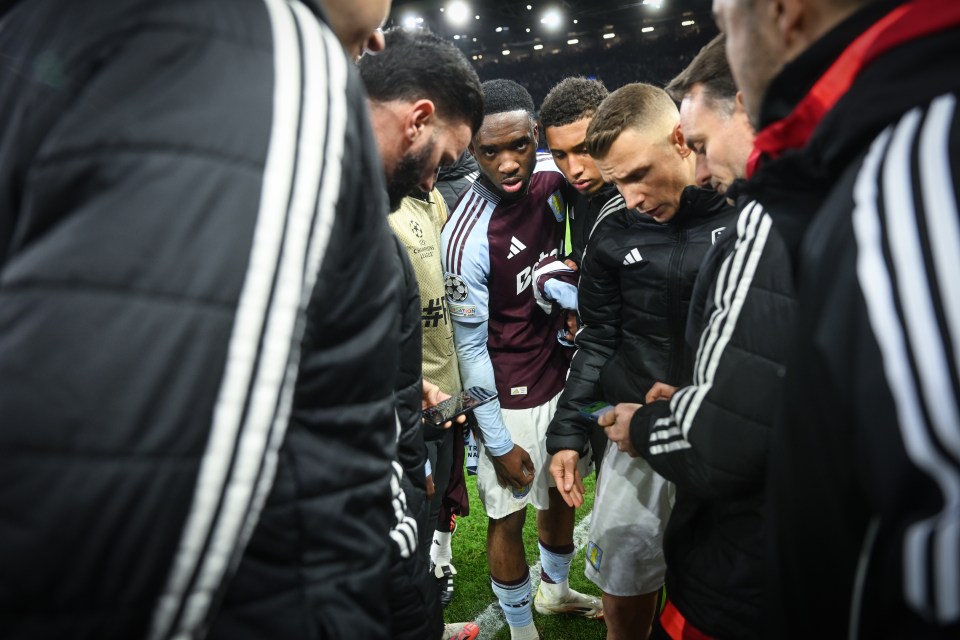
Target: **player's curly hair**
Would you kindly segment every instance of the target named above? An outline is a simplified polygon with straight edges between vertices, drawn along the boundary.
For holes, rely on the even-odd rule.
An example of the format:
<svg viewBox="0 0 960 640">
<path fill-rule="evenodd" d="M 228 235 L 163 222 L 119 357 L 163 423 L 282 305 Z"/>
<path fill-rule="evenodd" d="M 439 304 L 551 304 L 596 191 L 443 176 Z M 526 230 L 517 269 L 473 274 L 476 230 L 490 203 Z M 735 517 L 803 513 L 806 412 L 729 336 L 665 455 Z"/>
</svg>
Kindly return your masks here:
<svg viewBox="0 0 960 640">
<path fill-rule="evenodd" d="M 534 102 L 528 91 L 521 85 L 511 80 L 505 79 L 494 79 L 482 83 L 484 107 L 484 116 L 501 113 L 524 110 L 533 118 L 535 111 Z"/>
<path fill-rule="evenodd" d="M 586 117 L 590 117 L 595 113 L 603 99 L 607 97 L 608 91 L 601 81 L 582 77 L 569 77 L 562 80 L 551 89 L 542 103 L 539 114 L 542 127 L 562 126 L 576 122 Z"/>
</svg>

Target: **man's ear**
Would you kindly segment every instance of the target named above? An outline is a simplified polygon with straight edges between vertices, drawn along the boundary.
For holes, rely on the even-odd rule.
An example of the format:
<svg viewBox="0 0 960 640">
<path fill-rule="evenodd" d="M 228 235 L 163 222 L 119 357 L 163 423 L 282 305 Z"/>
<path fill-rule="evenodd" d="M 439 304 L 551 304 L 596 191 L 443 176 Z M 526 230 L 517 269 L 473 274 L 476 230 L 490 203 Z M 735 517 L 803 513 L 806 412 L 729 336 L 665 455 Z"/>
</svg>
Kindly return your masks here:
<svg viewBox="0 0 960 640">
<path fill-rule="evenodd" d="M 748 114 L 747 114 L 743 103 L 742 92 L 738 91 L 735 97 L 735 104 L 733 113 L 731 115 L 732 118 L 737 118 L 742 119 L 744 126 L 748 128 L 750 132 L 754 132 L 754 127 L 750 122 Z"/>
<path fill-rule="evenodd" d="M 535 147 L 539 148 L 539 123 L 534 119 L 533 134 L 533 139 Z"/>
<path fill-rule="evenodd" d="M 671 142 L 677 147 L 677 151 L 681 158 L 686 158 L 693 151 L 687 147 L 680 122 L 677 122 L 674 127 L 671 133 Z"/>
<path fill-rule="evenodd" d="M 404 137 L 408 144 L 413 144 L 424 130 L 426 126 L 434 123 L 435 117 L 435 106 L 432 101 L 425 99 L 420 99 L 413 103 L 410 108 L 404 121 Z"/>
<path fill-rule="evenodd" d="M 815 31 L 817 18 L 816 7 L 807 0 L 773 0 L 770 10 L 782 43 L 787 51 L 801 50 L 807 48 L 814 38 L 819 36 Z"/>
</svg>

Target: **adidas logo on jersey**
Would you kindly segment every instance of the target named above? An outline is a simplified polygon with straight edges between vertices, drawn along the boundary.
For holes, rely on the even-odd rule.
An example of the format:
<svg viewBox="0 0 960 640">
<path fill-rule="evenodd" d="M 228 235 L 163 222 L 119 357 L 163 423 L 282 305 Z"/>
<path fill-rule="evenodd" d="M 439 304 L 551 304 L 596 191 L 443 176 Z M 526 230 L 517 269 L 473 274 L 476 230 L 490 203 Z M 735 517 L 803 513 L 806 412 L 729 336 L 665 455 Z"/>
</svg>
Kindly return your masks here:
<svg viewBox="0 0 960 640">
<path fill-rule="evenodd" d="M 519 240 L 514 236 L 511 239 L 511 248 L 508 254 L 508 259 L 511 259 L 517 255 L 521 252 L 526 249 L 526 245 L 525 245 Z"/>
<path fill-rule="evenodd" d="M 634 248 L 626 255 L 623 261 L 623 265 L 627 266 L 641 261 L 642 257 L 637 248 Z"/>
</svg>

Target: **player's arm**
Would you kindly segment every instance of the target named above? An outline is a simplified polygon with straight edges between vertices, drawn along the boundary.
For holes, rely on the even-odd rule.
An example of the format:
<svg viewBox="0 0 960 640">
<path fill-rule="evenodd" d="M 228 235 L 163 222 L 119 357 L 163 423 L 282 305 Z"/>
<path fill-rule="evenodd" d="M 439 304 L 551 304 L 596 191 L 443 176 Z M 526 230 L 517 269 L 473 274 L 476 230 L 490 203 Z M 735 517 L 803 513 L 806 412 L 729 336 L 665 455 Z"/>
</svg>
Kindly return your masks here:
<svg viewBox="0 0 960 640">
<path fill-rule="evenodd" d="M 577 333 L 576 342 L 578 350 L 573 359 L 556 412 L 548 428 L 546 442 L 548 452 L 553 455 L 550 468 L 559 492 L 569 506 L 579 507 L 583 500 L 582 485 L 576 467 L 578 460 L 587 454 L 591 430 L 597 427 L 580 415 L 580 409 L 604 398 L 598 396 L 597 385 L 602 368 L 614 352 L 620 330 L 621 297 L 617 267 L 603 257 L 602 237 L 597 235 L 591 241 L 586 253 L 580 279 L 582 313 L 588 320 Z"/>
<path fill-rule="evenodd" d="M 693 383 L 677 391 L 669 401 L 654 401 L 637 411 L 630 424 L 630 443 L 661 475 L 710 499 L 736 499 L 756 491 L 765 479 L 770 430 L 776 419 L 786 361 L 786 344 L 780 337 L 792 334 L 796 308 L 791 274 L 782 266 L 787 263 L 787 250 L 773 230 L 769 216 L 756 206 L 742 212 L 737 240 L 716 270 L 707 293 L 716 306 L 705 310 L 699 324 Z M 746 265 L 737 271 L 734 265 Z"/>
<path fill-rule="evenodd" d="M 533 465 L 528 453 L 521 447 L 515 445 L 503 420 L 499 400 L 494 400 L 475 409 L 474 413 L 486 451 L 491 455 L 501 483 L 519 489 L 533 481 Z M 470 322 L 455 318 L 453 323 L 455 344 L 465 389 L 476 385 L 488 389 L 497 389 L 493 367 L 487 347 L 488 325 L 486 320 Z"/>
</svg>

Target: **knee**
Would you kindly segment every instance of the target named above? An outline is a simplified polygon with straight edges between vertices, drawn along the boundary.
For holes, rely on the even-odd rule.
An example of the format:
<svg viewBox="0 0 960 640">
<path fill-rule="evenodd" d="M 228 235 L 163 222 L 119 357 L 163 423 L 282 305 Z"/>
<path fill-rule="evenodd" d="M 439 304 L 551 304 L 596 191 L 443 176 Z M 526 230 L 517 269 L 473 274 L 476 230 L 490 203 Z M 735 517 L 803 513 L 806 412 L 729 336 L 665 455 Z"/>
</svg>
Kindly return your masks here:
<svg viewBox="0 0 960 640">
<path fill-rule="evenodd" d="M 525 510 L 521 510 L 499 519 L 489 519 L 489 530 L 505 536 L 522 536 L 522 532 L 525 521 Z"/>
</svg>

